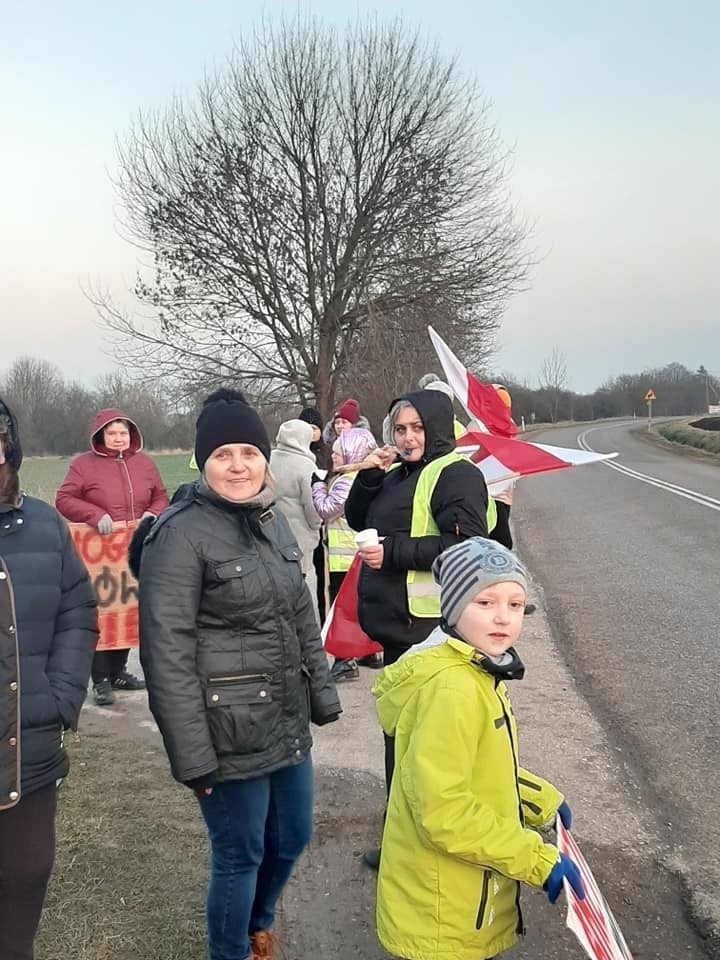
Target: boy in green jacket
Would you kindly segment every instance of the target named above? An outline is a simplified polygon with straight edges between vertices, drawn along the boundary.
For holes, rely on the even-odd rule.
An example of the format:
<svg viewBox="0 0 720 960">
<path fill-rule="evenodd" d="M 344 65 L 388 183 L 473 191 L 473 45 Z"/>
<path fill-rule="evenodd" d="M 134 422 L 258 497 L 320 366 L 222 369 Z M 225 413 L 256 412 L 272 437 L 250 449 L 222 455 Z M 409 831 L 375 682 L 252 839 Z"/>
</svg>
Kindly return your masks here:
<svg viewBox="0 0 720 960">
<path fill-rule="evenodd" d="M 580 899 L 585 896 L 577 866 L 539 835 L 537 829 L 552 823 L 557 812 L 569 828 L 571 815 L 562 795 L 551 784 L 518 767 L 517 728 L 504 681 L 523 677 L 524 668 L 513 646 L 522 628 L 527 589 L 526 572 L 514 554 L 496 542 L 474 537 L 445 551 L 433 564 L 433 575 L 441 590 L 442 626 L 382 673 L 373 689 L 383 730 L 395 737 L 396 767 L 388 803 L 378 880 L 377 925 L 379 939 L 386 951 L 409 960 L 488 960 L 512 946 L 524 931 L 519 902 L 520 882 L 544 889 L 554 904 L 566 878 Z"/>
</svg>

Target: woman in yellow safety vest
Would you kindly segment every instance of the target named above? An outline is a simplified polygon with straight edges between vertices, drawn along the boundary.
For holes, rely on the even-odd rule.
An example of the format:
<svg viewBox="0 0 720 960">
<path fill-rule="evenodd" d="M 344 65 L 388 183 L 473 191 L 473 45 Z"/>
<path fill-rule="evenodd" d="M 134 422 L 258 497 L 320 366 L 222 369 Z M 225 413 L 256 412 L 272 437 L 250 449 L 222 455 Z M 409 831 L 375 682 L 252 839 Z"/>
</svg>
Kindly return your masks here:
<svg viewBox="0 0 720 960">
<path fill-rule="evenodd" d="M 358 586 L 358 612 L 361 629 L 384 648 L 385 666 L 396 661 L 409 647 L 426 639 L 440 621 L 439 593 L 430 573 L 434 559 L 447 548 L 470 537 L 487 537 L 488 492 L 482 472 L 465 457 L 455 453 L 453 410 L 450 397 L 436 390 L 419 390 L 393 401 L 389 410 L 397 458 L 385 448 L 371 453 L 361 465 L 345 506 L 347 520 L 352 529 L 376 528 L 382 540 L 379 546 L 360 549 L 364 562 Z M 386 779 L 388 790 L 394 765 L 393 739 L 386 737 Z"/>
<path fill-rule="evenodd" d="M 314 478 L 312 485 L 312 495 L 315 508 L 320 517 L 325 521 L 328 553 L 329 587 L 330 602 L 333 602 L 356 553 L 354 534 L 348 525 L 345 516 L 345 503 L 358 471 L 352 467 L 363 460 L 377 445 L 371 432 L 363 428 L 350 428 L 342 431 L 332 445 L 333 472 L 328 483 Z M 336 682 L 359 679 L 357 660 L 338 660 L 334 664 L 331 672 Z"/>
</svg>

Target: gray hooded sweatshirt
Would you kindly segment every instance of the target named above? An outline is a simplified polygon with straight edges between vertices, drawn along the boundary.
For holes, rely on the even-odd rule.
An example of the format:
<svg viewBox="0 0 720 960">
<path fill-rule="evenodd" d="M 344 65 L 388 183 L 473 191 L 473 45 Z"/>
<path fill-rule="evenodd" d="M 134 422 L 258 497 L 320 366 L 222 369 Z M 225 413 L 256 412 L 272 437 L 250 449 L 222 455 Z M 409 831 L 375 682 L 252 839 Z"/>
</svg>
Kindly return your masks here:
<svg viewBox="0 0 720 960">
<path fill-rule="evenodd" d="M 316 469 L 315 457 L 310 448 L 313 433 L 311 425 L 298 419 L 293 419 L 280 424 L 276 440 L 276 448 L 271 452 L 270 467 L 275 483 L 276 492 L 275 503 L 286 517 L 303 555 L 302 570 L 307 579 L 313 568 L 313 552 L 319 541 L 319 531 L 322 521 L 314 507 L 311 490 L 311 478 Z"/>
</svg>

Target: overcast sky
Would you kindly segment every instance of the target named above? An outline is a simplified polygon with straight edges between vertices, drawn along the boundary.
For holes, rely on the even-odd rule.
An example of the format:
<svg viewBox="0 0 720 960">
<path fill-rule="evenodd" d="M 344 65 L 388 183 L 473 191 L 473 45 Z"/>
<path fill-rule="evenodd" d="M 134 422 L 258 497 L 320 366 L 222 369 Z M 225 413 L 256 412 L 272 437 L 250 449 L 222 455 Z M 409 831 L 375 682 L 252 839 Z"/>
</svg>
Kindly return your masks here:
<svg viewBox="0 0 720 960">
<path fill-rule="evenodd" d="M 206 67 L 222 63 L 236 38 L 261 18 L 309 10 L 336 24 L 375 10 L 425 28 L 449 55 L 457 52 L 464 70 L 475 74 L 494 105 L 494 118 L 504 141 L 515 149 L 512 194 L 521 215 L 535 223 L 533 243 L 540 257 L 528 291 L 514 299 L 503 321 L 495 366 L 535 381 L 544 357 L 557 347 L 565 354 L 573 390 L 592 390 L 608 377 L 674 361 L 720 373 L 720 131 L 720 4 L 714 0 L 566 0 L 415 0 L 411 2 L 254 2 L 250 0 L 139 0 L 43 2 L 0 0 L 0 375 L 18 355 L 52 359 L 66 375 L 89 380 L 113 367 L 112 356 L 80 287 L 89 282 L 110 287 L 118 296 L 133 281 L 136 253 L 117 233 L 117 199 L 110 179 L 116 164 L 114 138 L 123 134 L 138 111 L 163 107 L 174 93 L 190 94 Z"/>
</svg>

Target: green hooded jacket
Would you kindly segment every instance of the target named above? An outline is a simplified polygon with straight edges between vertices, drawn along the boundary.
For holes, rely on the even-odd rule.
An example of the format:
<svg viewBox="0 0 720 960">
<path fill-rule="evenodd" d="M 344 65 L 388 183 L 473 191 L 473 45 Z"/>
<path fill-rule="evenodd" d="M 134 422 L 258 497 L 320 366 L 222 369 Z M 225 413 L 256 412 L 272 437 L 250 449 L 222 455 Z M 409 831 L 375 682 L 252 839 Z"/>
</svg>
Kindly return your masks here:
<svg viewBox="0 0 720 960">
<path fill-rule="evenodd" d="M 459 639 L 449 638 L 433 648 L 409 653 L 382 672 L 373 690 L 384 732 L 395 737 L 396 763 L 385 823 L 377 892 L 377 926 L 380 942 L 391 954 L 412 960 L 487 960 L 512 946 L 523 929 L 519 903 L 519 881 L 541 888 L 559 857 L 555 846 L 545 843 L 535 828 L 549 824 L 564 797 L 550 784 L 519 767 L 515 721 L 504 681 L 483 668 L 484 655 Z M 437 629 L 426 645 L 443 632 Z"/>
</svg>

